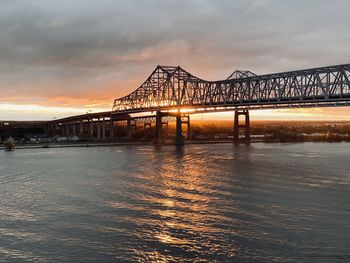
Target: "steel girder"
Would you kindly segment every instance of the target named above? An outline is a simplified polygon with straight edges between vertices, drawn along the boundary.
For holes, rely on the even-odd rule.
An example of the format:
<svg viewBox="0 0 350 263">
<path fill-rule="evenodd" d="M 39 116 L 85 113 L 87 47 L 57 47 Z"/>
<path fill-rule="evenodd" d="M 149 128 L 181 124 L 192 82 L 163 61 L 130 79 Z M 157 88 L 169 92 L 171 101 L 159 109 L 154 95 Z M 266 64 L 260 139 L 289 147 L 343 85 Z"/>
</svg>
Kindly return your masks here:
<svg viewBox="0 0 350 263">
<path fill-rule="evenodd" d="M 114 101 L 113 112 L 135 112 L 155 110 L 168 110 L 182 108 L 233 108 L 276 108 L 280 106 L 301 107 L 309 105 L 321 106 L 325 104 L 331 104 L 335 106 L 340 106 L 350 101 L 350 64 L 332 66 L 286 72 L 263 75 L 258 76 L 248 71 L 236 71 L 227 80 L 207 81 L 196 77 L 179 67 L 163 66 L 158 66 L 141 86 L 130 94 Z"/>
</svg>

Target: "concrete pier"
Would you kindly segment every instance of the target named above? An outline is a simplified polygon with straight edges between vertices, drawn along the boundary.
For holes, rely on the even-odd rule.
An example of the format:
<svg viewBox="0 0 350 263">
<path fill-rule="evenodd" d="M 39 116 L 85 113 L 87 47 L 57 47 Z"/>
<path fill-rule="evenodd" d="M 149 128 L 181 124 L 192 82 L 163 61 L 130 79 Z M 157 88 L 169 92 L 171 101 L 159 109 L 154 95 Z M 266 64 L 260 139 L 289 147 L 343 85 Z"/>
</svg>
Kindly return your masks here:
<svg viewBox="0 0 350 263">
<path fill-rule="evenodd" d="M 237 143 L 243 142 L 245 143 L 249 143 L 250 141 L 250 122 L 249 111 L 247 110 L 244 110 L 240 111 L 235 111 L 234 120 L 234 142 Z M 239 118 L 240 116 L 244 116 L 244 124 L 240 124 L 239 122 Z M 242 134 L 245 136 L 241 137 L 241 135 Z M 240 131 L 244 130 L 243 131 L 243 132 Z"/>
<path fill-rule="evenodd" d="M 176 115 L 176 145 L 180 146 L 183 145 L 184 145 L 184 138 L 182 132 L 182 118 L 180 113 L 177 117 Z"/>
<path fill-rule="evenodd" d="M 130 116 L 128 116 L 127 121 L 127 136 L 128 140 L 131 140 L 132 138 L 132 121 Z"/>
<path fill-rule="evenodd" d="M 161 112 L 159 111 L 157 111 L 156 116 L 156 126 L 155 143 L 157 144 L 161 144 L 163 142 L 162 133 L 162 119 Z"/>
</svg>

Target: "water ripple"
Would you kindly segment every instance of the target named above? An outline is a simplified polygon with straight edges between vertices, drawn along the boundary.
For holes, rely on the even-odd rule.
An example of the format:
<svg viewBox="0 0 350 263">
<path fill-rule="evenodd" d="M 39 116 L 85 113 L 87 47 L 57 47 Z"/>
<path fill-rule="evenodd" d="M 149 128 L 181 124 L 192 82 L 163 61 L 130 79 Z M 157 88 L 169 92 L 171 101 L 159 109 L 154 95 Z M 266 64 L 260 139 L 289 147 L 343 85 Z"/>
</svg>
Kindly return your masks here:
<svg viewBox="0 0 350 263">
<path fill-rule="evenodd" d="M 233 262 L 330 261 L 347 262 L 350 258 L 350 235 L 343 233 L 350 233 L 349 187 L 350 181 L 347 153 L 350 149 L 350 144 L 306 144 L 256 144 L 249 146 L 235 146 L 228 144 L 187 146 L 182 149 L 170 147 L 135 146 L 88 148 L 26 150 L 0 154 L 0 262 L 112 262 Z"/>
</svg>

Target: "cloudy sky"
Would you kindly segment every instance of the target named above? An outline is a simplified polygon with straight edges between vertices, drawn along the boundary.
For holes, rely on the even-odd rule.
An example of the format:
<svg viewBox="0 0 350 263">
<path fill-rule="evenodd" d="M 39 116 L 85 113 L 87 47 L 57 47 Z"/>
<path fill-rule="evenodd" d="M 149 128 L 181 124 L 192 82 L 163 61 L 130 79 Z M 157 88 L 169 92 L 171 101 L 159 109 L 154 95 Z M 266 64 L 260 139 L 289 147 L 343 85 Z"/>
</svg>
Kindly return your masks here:
<svg viewBox="0 0 350 263">
<path fill-rule="evenodd" d="M 248 69 L 259 74 L 319 66 L 350 63 L 350 15 L 350 1 L 346 0 L 215 0 L 93 0 L 0 0 L 0 119 L 45 119 L 83 113 L 89 110 L 111 110 L 113 99 L 128 94 L 140 85 L 157 65 L 179 65 L 196 75 L 207 80 L 223 79 L 236 69 Z M 257 118 L 278 119 L 284 118 L 329 119 L 350 119 L 350 109 L 315 109 L 314 110 L 265 112 L 256 113 Z"/>
</svg>

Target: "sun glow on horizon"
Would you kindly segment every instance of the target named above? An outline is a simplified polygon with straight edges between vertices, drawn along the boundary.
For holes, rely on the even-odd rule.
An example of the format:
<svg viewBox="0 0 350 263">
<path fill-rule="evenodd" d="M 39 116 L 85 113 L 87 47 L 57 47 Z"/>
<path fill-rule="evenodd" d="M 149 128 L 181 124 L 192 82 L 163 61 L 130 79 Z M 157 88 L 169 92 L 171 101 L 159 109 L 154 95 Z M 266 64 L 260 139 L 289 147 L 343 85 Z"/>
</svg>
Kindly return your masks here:
<svg viewBox="0 0 350 263">
<path fill-rule="evenodd" d="M 6 103 L 8 104 L 0 104 L 0 119 L 3 120 L 48 120 L 56 118 L 61 118 L 76 115 L 84 114 L 88 112 L 90 113 L 102 111 L 107 111 L 111 109 L 92 108 L 88 107 L 83 108 L 75 107 L 67 107 L 49 106 L 45 106 L 33 104 L 21 105 L 16 104 L 12 104 Z"/>
<path fill-rule="evenodd" d="M 80 107 L 75 107 L 69 106 L 65 107 L 61 106 L 46 106 L 34 104 L 26 104 L 24 105 L 5 103 L 0 105 L 0 120 L 49 120 L 88 113 L 110 111 L 112 108 L 96 108 L 84 106 Z M 344 121 L 350 121 L 350 108 L 307 108 L 303 109 L 282 109 L 250 110 L 251 120 L 307 120 Z M 192 109 L 180 109 L 181 112 L 191 114 L 191 119 L 196 120 L 233 120 L 233 111 L 205 113 L 194 113 Z"/>
<path fill-rule="evenodd" d="M 250 110 L 250 117 L 252 121 L 257 120 L 284 120 L 288 121 L 291 120 L 300 121 L 304 120 L 313 121 L 350 121 L 350 109 L 338 108 L 307 108 L 303 109 L 282 109 Z M 201 113 L 193 115 L 192 119 L 215 120 L 233 120 L 233 110 L 228 112 L 208 113 L 201 114 Z"/>
</svg>

